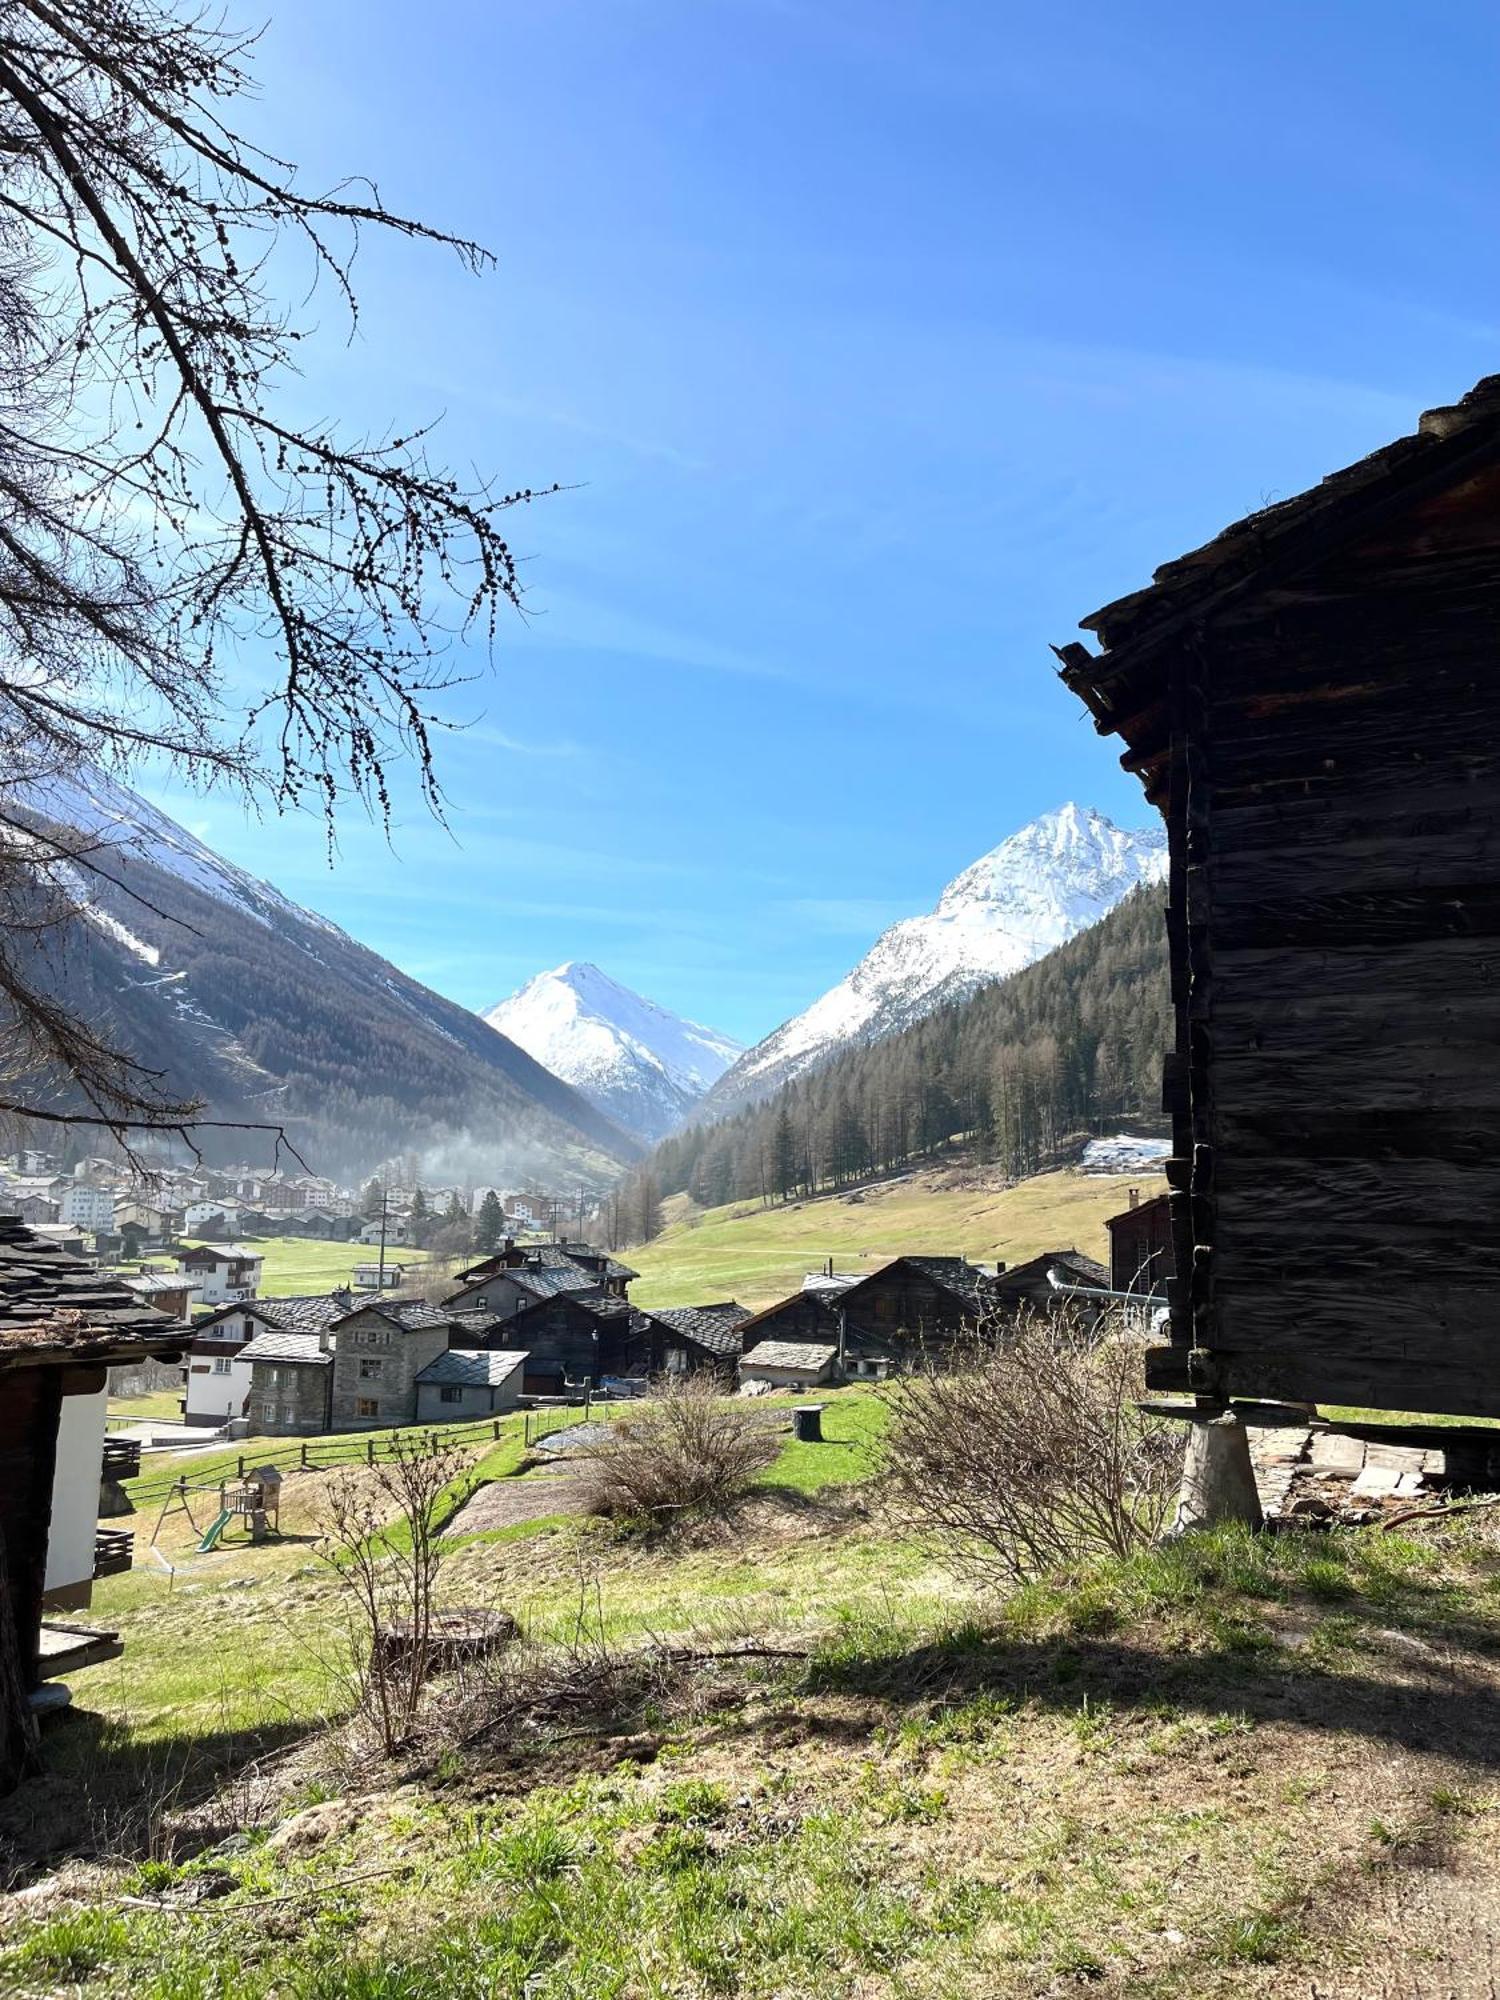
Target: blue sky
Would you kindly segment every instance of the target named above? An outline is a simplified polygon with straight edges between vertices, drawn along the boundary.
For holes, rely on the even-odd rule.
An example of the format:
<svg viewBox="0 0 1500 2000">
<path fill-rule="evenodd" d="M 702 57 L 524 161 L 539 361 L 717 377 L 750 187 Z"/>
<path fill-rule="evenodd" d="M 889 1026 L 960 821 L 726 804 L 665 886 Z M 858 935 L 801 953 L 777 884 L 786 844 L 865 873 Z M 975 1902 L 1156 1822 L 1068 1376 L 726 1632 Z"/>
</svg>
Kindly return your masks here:
<svg viewBox="0 0 1500 2000">
<path fill-rule="evenodd" d="M 664 1004 L 753 1041 L 834 981 L 889 920 L 929 906 L 946 880 L 1019 824 L 1070 796 L 1141 825 L 1140 796 L 1051 673 L 1048 641 L 1229 521 L 1378 445 L 1500 365 L 1496 129 L 1500 12 L 1483 4 L 1176 5 L 843 0 L 282 0 L 261 43 L 256 131 L 318 182 L 364 170 L 394 204 L 487 242 L 500 267 L 477 280 L 435 251 L 366 242 L 358 267 L 363 325 L 349 346 L 331 303 L 293 401 L 377 425 L 442 415 L 445 453 L 513 484 L 574 488 L 514 517 L 534 616 L 502 628 L 493 676 L 451 697 L 449 714 L 476 725 L 440 745 L 452 833 L 402 799 L 394 841 L 349 817 L 332 871 L 316 824 L 248 821 L 221 799 L 151 794 L 214 844 L 456 1000 L 485 1006 L 546 965 L 587 957 Z"/>
</svg>

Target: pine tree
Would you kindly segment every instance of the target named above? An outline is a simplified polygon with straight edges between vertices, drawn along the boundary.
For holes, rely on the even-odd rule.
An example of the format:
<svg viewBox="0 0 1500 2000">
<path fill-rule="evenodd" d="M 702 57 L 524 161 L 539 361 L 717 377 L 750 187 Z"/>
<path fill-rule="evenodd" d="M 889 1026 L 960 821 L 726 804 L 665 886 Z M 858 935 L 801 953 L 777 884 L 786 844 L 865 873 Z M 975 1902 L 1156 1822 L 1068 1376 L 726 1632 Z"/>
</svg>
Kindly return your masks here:
<svg viewBox="0 0 1500 2000">
<path fill-rule="evenodd" d="M 361 1200 L 361 1211 L 367 1219 L 377 1219 L 381 1214 L 385 1201 L 386 1192 L 383 1182 L 377 1177 L 372 1177 L 365 1187 Z"/>
<path fill-rule="evenodd" d="M 474 1249 L 482 1255 L 489 1255 L 498 1250 L 504 1237 L 505 1221 L 503 1209 L 494 1190 L 486 1191 L 480 1207 L 474 1233 Z"/>
<path fill-rule="evenodd" d="M 783 1092 L 778 1100 L 776 1121 L 771 1135 L 768 1164 L 769 1186 L 774 1199 L 786 1201 L 796 1185 L 798 1164 L 798 1143 L 789 1108 L 788 1093 Z"/>
</svg>

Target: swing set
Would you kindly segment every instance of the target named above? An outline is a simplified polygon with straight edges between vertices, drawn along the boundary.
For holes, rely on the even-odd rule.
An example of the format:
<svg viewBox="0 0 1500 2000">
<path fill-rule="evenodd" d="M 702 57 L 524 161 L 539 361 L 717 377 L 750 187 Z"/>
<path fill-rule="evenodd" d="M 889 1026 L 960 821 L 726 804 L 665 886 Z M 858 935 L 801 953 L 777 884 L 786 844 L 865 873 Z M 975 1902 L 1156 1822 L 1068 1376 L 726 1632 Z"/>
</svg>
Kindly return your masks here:
<svg viewBox="0 0 1500 2000">
<path fill-rule="evenodd" d="M 193 1484 L 181 1477 L 170 1488 L 157 1519 L 150 1542 L 154 1548 L 168 1516 L 179 1511 L 185 1514 L 194 1533 L 199 1535 L 198 1553 L 209 1553 L 219 1545 L 234 1523 L 240 1522 L 252 1543 L 263 1543 L 272 1534 L 279 1536 L 279 1503 L 282 1475 L 275 1467 L 265 1466 L 251 1470 L 238 1480 Z M 203 1527 L 195 1515 L 191 1495 L 216 1492 L 218 1497 L 218 1509 Z"/>
</svg>

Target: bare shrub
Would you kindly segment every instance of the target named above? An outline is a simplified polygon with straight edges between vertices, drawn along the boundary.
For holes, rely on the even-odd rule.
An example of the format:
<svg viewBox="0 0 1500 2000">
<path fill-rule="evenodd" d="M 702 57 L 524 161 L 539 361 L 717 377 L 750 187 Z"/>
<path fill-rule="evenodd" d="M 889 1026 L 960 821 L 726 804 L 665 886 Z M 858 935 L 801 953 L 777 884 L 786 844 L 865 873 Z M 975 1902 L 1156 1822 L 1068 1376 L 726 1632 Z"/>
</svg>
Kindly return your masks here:
<svg viewBox="0 0 1500 2000">
<path fill-rule="evenodd" d="M 434 1660 L 437 1587 L 444 1557 L 439 1533 L 453 1506 L 453 1492 L 468 1468 L 466 1455 L 453 1450 L 430 1450 L 423 1442 L 398 1436 L 391 1441 L 391 1456 L 369 1467 L 343 1469 L 331 1477 L 320 1514 L 325 1540 L 318 1551 L 348 1598 L 353 1627 L 349 1667 L 355 1706 L 371 1723 L 387 1756 L 394 1754 L 411 1736 Z"/>
<path fill-rule="evenodd" d="M 1150 1421 L 1137 1407 L 1145 1386 L 1141 1344 L 1108 1319 L 1092 1331 L 1081 1318 L 1065 1314 L 983 1326 L 963 1342 L 911 1374 L 891 1379 L 881 1391 L 892 1416 L 884 1454 L 890 1494 L 906 1523 L 990 1581 L 1021 1582 L 1084 1557 L 1127 1554 L 1158 1539 L 1178 1489 L 1183 1441 L 1176 1428 Z"/>
<path fill-rule="evenodd" d="M 589 1512 L 613 1517 L 661 1523 L 688 1512 L 722 1506 L 741 1495 L 776 1456 L 780 1441 L 763 1418 L 725 1396 L 718 1380 L 709 1374 L 668 1377 L 653 1389 L 652 1399 L 637 1412 L 616 1421 L 610 1441 L 588 1465 L 582 1478 Z"/>
</svg>

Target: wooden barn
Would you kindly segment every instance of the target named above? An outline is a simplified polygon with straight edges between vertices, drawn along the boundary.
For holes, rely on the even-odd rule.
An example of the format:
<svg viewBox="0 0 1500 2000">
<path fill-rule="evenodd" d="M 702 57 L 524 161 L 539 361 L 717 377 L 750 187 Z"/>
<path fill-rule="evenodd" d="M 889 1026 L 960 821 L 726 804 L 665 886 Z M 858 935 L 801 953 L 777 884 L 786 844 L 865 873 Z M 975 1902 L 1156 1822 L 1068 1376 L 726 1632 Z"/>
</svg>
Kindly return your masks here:
<svg viewBox="0 0 1500 2000">
<path fill-rule="evenodd" d="M 1157 571 L 1153 585 L 1084 619 L 1102 649 L 1062 648 L 1063 673 L 1167 819 L 1170 834 L 1169 937 L 1176 1038 L 1164 1081 L 1173 1126 L 1171 1340 L 1151 1361 L 1157 1388 L 1500 1416 L 1500 490 L 1500 377 L 1490 378 L 1408 436 Z"/>
</svg>

